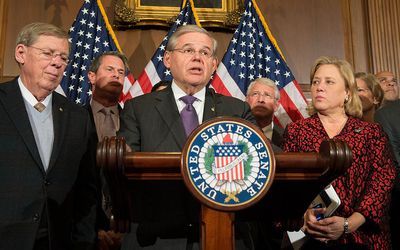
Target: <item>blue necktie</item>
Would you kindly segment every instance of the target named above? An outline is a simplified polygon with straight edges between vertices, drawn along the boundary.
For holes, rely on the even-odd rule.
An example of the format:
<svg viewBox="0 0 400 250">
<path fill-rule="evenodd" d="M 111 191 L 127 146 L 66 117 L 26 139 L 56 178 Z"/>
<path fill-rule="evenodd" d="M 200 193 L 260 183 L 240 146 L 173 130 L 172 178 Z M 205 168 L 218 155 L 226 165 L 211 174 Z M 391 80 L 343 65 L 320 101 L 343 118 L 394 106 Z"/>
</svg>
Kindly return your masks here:
<svg viewBox="0 0 400 250">
<path fill-rule="evenodd" d="M 195 108 L 192 105 L 197 98 L 193 96 L 189 95 L 185 96 L 180 98 L 186 105 L 180 114 L 185 130 L 186 136 L 187 136 L 199 125 L 198 118 Z"/>
</svg>

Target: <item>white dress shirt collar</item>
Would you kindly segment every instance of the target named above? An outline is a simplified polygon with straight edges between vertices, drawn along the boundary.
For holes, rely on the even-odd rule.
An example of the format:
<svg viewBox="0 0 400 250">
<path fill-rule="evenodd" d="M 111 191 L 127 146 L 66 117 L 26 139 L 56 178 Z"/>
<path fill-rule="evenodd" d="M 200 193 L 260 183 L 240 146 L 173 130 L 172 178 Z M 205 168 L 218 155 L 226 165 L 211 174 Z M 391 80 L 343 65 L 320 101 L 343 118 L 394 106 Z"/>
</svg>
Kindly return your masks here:
<svg viewBox="0 0 400 250">
<path fill-rule="evenodd" d="M 22 82 L 21 77 L 18 78 L 18 83 L 23 97 L 32 107 L 36 105 L 38 102 L 38 101 L 33 95 L 25 86 Z M 52 99 L 52 94 L 50 94 L 40 103 L 42 103 L 47 107 Z"/>
</svg>

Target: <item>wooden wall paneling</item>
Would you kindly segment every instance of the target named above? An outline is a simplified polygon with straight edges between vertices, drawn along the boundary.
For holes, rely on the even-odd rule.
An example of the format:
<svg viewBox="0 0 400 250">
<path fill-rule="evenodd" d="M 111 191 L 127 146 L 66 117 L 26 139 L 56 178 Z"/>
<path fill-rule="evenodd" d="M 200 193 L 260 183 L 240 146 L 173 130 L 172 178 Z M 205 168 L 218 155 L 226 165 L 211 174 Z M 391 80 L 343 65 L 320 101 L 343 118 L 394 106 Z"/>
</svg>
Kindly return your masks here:
<svg viewBox="0 0 400 250">
<path fill-rule="evenodd" d="M 34 22 L 48 22 L 63 28 L 63 29 L 68 30 L 72 24 L 83 2 L 82 0 L 77 1 L 53 0 L 19 0 L 15 1 L 7 0 L 8 4 L 8 15 L 7 20 L 6 35 L 2 41 L 5 42 L 4 58 L 3 71 L 3 81 L 7 79 L 13 78 L 19 74 L 19 69 L 17 64 L 14 59 L 15 42 L 18 34 L 23 27 L 28 24 Z M 102 0 L 103 3 L 112 0 Z M 5 0 L 0 0 L 1 5 Z"/>
<path fill-rule="evenodd" d="M 8 10 L 8 0 L 4 0 L 0 1 L 0 82 L 4 81 L 3 80 L 4 60 L 6 37 L 7 24 Z"/>
<path fill-rule="evenodd" d="M 379 71 L 386 70 L 392 71 L 399 79 L 400 69 L 399 70 L 400 61 L 400 4 L 398 0 L 370 0 L 367 2 L 368 10 L 368 20 L 371 43 L 372 71 L 375 73 Z"/>
<path fill-rule="evenodd" d="M 343 36 L 344 41 L 345 55 L 345 59 L 352 65 L 354 65 L 354 61 L 353 42 L 353 36 L 351 24 L 351 18 L 350 1 L 346 0 L 342 0 L 341 2 L 342 8 L 343 26 L 344 32 L 344 38 Z"/>
<path fill-rule="evenodd" d="M 366 0 L 342 0 L 343 21 L 345 33 L 344 37 L 345 51 L 345 59 L 350 62 L 353 66 L 355 72 L 363 71 L 364 72 L 371 72 L 371 60 L 369 32 L 368 31 L 369 29 L 367 20 L 366 5 Z"/>
<path fill-rule="evenodd" d="M 309 81 L 309 69 L 316 58 L 322 55 L 330 55 L 345 58 L 354 63 L 355 71 L 375 71 L 371 65 L 377 66 L 383 60 L 371 53 L 373 47 L 383 46 L 381 42 L 376 43 L 376 35 L 371 36 L 372 30 L 378 30 L 373 33 L 379 35 L 384 26 L 380 27 L 373 25 L 376 18 L 371 18 L 372 14 L 382 8 L 388 8 L 385 15 L 393 15 L 397 13 L 397 17 L 392 18 L 387 29 L 392 29 L 392 33 L 398 32 L 390 36 L 392 43 L 399 44 L 399 0 L 304 0 L 292 1 L 270 0 L 256 0 L 289 65 L 300 84 L 306 84 L 304 88 L 306 92 Z M 27 23 L 35 21 L 43 21 L 50 22 L 68 29 L 72 23 L 82 3 L 81 1 L 43 0 L 38 0 L 34 3 L 30 0 L 11 1 L 7 0 L 0 0 L 0 6 L 4 6 L 8 3 L 8 17 L 1 16 L 2 24 L 6 35 L 0 40 L 3 50 L 0 59 L 4 59 L 1 70 L 3 77 L 14 77 L 20 72 L 13 58 L 14 44 L 18 31 Z M 117 38 L 124 52 L 127 56 L 134 75 L 138 76 L 152 55 L 167 31 L 155 28 L 139 30 L 116 31 Z M 233 33 L 217 31 L 213 32 L 219 43 L 218 58 L 222 57 Z M 108 16 L 112 21 L 114 15 L 113 8 L 114 0 L 103 0 L 102 2 Z M 392 64 L 398 64 L 398 55 L 400 46 L 393 46 L 392 51 Z M 10 17 L 10 13 L 17 13 L 25 18 L 19 18 L 14 15 Z M 367 8 L 379 2 L 379 8 Z M 20 9 L 21 5 L 30 7 Z"/>
</svg>

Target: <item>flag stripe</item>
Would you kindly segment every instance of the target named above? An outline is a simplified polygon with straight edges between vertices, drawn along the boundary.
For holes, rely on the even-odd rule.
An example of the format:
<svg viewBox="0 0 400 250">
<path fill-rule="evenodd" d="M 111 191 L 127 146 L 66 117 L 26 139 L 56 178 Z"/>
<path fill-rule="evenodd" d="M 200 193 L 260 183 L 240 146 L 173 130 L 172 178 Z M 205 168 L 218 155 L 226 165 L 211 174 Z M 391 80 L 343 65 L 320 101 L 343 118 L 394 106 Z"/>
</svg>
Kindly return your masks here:
<svg viewBox="0 0 400 250">
<path fill-rule="evenodd" d="M 242 100 L 244 100 L 245 96 L 229 73 L 224 64 L 221 63 L 219 66 L 218 71 L 219 69 L 218 74 L 217 74 L 213 77 L 220 80 L 219 89 L 224 90 L 224 92 L 218 92 L 216 89 L 217 93 L 218 93 L 229 96 L 233 96 Z M 222 82 L 221 79 L 225 79 Z M 213 83 L 214 88 L 214 84 L 217 82 Z"/>
<path fill-rule="evenodd" d="M 301 114 L 300 117 L 307 117 L 308 115 L 307 110 L 306 112 L 307 102 L 302 92 L 301 88 L 297 82 L 298 81 L 294 80 L 286 86 L 284 87 L 285 91 L 289 97 L 293 102 L 297 109 Z"/>
</svg>

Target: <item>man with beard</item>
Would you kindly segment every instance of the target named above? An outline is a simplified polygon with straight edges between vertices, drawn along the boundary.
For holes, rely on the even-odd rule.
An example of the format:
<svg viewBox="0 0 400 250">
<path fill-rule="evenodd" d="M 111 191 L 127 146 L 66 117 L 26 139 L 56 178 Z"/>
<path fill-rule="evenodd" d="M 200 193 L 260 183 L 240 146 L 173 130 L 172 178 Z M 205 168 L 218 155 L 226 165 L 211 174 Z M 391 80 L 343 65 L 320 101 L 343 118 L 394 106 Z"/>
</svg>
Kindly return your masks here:
<svg viewBox="0 0 400 250">
<path fill-rule="evenodd" d="M 273 117 L 274 113 L 278 108 L 278 102 L 280 98 L 280 94 L 278 89 L 273 81 L 267 78 L 258 78 L 249 85 L 247 92 L 246 101 L 250 105 L 251 111 L 256 120 L 257 124 L 262 130 L 267 138 L 272 142 L 273 146 L 276 146 L 280 147 L 282 140 L 283 129 L 273 124 Z"/>
<path fill-rule="evenodd" d="M 389 102 L 399 99 L 399 89 L 397 79 L 392 72 L 388 71 L 381 71 L 376 74 L 376 78 L 377 77 L 384 92 L 384 96 L 383 105 L 386 105 L 388 101 Z"/>
<path fill-rule="evenodd" d="M 92 115 L 93 121 L 95 125 L 99 142 L 105 137 L 110 137 L 115 136 L 119 128 L 119 110 L 118 103 L 119 97 L 122 91 L 125 76 L 128 66 L 126 57 L 122 54 L 116 51 L 110 51 L 105 53 L 94 59 L 89 69 L 88 78 L 92 86 L 92 100 L 90 104 L 89 111 Z M 103 196 L 98 198 L 103 206 L 98 208 L 98 227 L 99 249 L 120 249 L 122 234 L 116 233 L 110 230 L 109 220 L 111 217 L 111 209 L 110 198 L 108 194 L 108 188 L 103 177 L 101 182 Z"/>
</svg>

